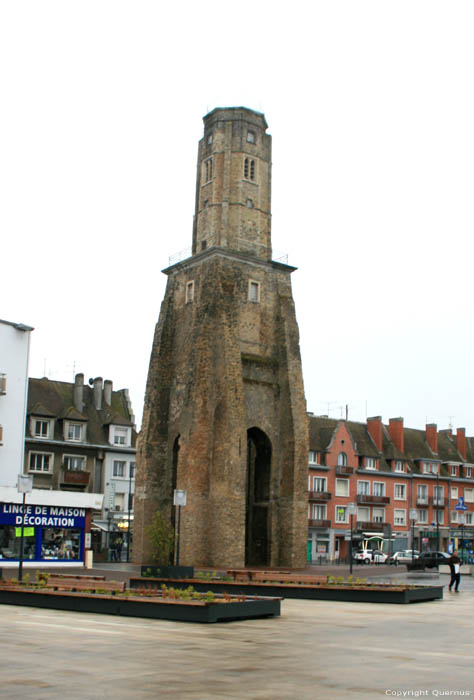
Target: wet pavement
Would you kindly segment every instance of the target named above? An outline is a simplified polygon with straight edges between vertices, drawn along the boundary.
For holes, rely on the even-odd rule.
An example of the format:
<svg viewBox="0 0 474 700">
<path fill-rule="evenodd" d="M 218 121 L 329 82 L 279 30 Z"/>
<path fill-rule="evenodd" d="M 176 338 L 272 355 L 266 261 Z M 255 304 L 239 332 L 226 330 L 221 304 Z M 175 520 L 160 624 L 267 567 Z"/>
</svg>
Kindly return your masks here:
<svg viewBox="0 0 474 700">
<path fill-rule="evenodd" d="M 28 700 L 87 700 L 91 699 L 138 700 L 151 698 L 181 700 L 334 700 L 398 697 L 441 697 L 449 691 L 451 696 L 474 697 L 474 674 L 472 665 L 474 592 L 474 578 L 464 575 L 459 594 L 445 592 L 444 600 L 407 605 L 284 600 L 280 618 L 210 625 L 203 625 L 9 606 L 0 606 L 2 625 L 0 698 Z M 450 578 L 445 574 L 407 574 L 406 569 L 388 573 L 373 571 L 373 578 L 446 585 Z M 103 565 L 109 579 L 137 573 L 119 565 Z"/>
</svg>

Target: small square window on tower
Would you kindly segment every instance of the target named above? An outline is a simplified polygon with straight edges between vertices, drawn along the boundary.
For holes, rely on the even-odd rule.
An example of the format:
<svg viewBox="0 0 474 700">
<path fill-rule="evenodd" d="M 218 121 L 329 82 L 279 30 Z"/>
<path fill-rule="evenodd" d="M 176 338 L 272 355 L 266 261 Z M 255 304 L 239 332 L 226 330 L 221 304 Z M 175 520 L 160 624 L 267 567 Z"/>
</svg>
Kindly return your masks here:
<svg viewBox="0 0 474 700">
<path fill-rule="evenodd" d="M 193 302 L 194 298 L 194 281 L 188 281 L 186 285 L 186 303 L 190 303 Z"/>
<path fill-rule="evenodd" d="M 249 130 L 247 133 L 247 142 L 250 143 L 254 144 L 256 141 L 256 136 L 255 132 Z"/>
<path fill-rule="evenodd" d="M 252 302 L 256 303 L 260 302 L 260 283 L 256 281 L 250 280 L 249 281 L 248 296 L 248 300 Z"/>
</svg>

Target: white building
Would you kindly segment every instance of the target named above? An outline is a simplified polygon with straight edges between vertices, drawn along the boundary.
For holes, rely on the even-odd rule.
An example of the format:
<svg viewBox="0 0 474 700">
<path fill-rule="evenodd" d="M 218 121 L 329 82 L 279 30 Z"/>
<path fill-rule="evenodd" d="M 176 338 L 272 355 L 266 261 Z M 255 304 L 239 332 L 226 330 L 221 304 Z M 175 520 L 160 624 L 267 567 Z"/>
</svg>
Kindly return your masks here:
<svg viewBox="0 0 474 700">
<path fill-rule="evenodd" d="M 28 371 L 30 336 L 33 328 L 20 323 L 16 323 L 0 320 L 0 486 L 12 487 L 17 485 L 18 475 L 23 472 L 24 447 L 25 443 L 25 424 L 28 386 Z"/>
</svg>

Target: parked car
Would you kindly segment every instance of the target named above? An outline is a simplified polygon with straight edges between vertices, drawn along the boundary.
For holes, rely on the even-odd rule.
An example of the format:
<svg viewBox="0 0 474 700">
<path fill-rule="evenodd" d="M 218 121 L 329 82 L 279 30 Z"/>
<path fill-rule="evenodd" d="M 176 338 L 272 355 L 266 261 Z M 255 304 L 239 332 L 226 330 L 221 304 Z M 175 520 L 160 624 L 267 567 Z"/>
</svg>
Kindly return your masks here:
<svg viewBox="0 0 474 700">
<path fill-rule="evenodd" d="M 444 552 L 430 551 L 422 552 L 417 558 L 413 564 L 407 562 L 407 568 L 419 569 L 428 568 L 435 568 L 442 564 L 448 564 L 451 555 Z"/>
<path fill-rule="evenodd" d="M 402 550 L 393 553 L 387 560 L 386 564 L 392 565 L 396 565 L 410 563 L 413 559 L 417 559 L 420 554 L 418 550 Z"/>
<path fill-rule="evenodd" d="M 379 550 L 365 549 L 367 550 L 360 550 L 356 551 L 353 557 L 355 561 L 362 562 L 366 564 L 369 564 L 373 562 L 378 563 L 383 563 L 387 558 L 387 554 Z"/>
</svg>

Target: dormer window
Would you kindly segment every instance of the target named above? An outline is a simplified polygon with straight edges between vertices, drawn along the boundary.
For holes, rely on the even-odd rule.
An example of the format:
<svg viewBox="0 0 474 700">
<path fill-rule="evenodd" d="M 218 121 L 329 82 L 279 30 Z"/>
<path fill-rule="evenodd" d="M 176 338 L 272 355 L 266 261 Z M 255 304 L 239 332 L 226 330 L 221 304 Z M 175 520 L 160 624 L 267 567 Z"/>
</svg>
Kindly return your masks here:
<svg viewBox="0 0 474 700">
<path fill-rule="evenodd" d="M 347 454 L 343 452 L 340 452 L 338 455 L 337 462 L 338 466 L 347 466 Z"/>
<path fill-rule="evenodd" d="M 317 452 L 311 450 L 310 452 L 309 450 L 309 464 L 312 465 L 317 465 L 318 463 L 318 457 Z"/>
<path fill-rule="evenodd" d="M 65 439 L 69 441 L 73 441 L 78 442 L 82 441 L 83 437 L 83 424 L 77 423 L 67 422 L 66 427 L 66 432 Z"/>
<path fill-rule="evenodd" d="M 367 457 L 366 460 L 366 469 L 370 469 L 375 470 L 377 467 L 377 463 L 376 458 L 371 457 Z"/>
<path fill-rule="evenodd" d="M 405 470 L 404 466 L 404 462 L 400 460 L 396 460 L 395 462 L 394 469 L 396 472 L 404 472 Z"/>
<path fill-rule="evenodd" d="M 125 427 L 120 427 L 114 426 L 113 444 L 118 445 L 122 445 L 124 446 L 129 444 L 129 437 L 128 433 L 129 429 Z"/>
<path fill-rule="evenodd" d="M 464 475 L 466 478 L 470 478 L 472 475 L 472 467 L 468 466 L 465 466 L 464 469 Z"/>
<path fill-rule="evenodd" d="M 33 419 L 33 435 L 38 438 L 45 439 L 51 437 L 51 421 L 42 419 Z"/>
<path fill-rule="evenodd" d="M 457 476 L 457 467 L 455 465 L 451 465 L 451 476 Z"/>
</svg>

